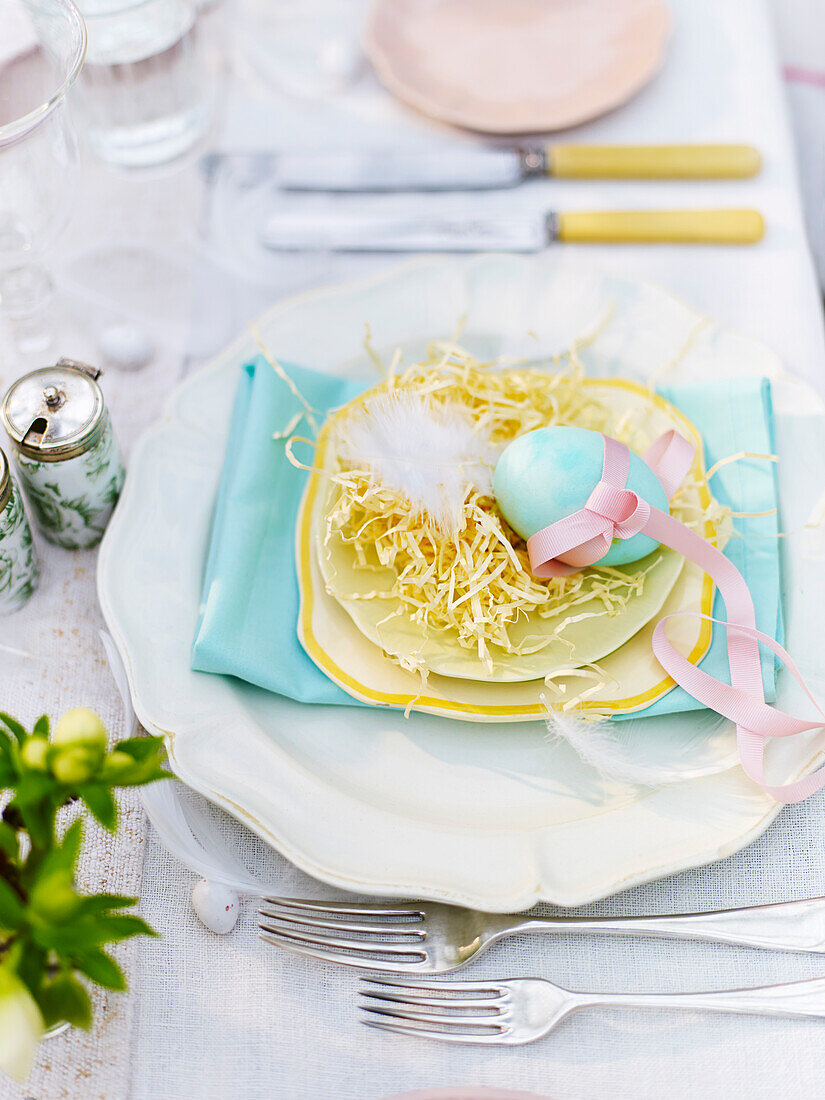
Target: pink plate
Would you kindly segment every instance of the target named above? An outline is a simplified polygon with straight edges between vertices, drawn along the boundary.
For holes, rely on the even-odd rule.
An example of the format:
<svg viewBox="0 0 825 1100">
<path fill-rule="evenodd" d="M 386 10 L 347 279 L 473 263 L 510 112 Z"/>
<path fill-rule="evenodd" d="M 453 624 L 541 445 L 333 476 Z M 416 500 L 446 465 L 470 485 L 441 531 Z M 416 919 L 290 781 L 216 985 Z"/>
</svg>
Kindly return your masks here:
<svg viewBox="0 0 825 1100">
<path fill-rule="evenodd" d="M 493 133 L 515 133 L 557 130 L 589 120 L 623 103 L 651 79 L 661 65 L 670 26 L 670 16 L 662 0 L 372 0 L 365 31 L 365 48 L 381 81 L 399 98 L 433 118 L 475 130 Z"/>
</svg>

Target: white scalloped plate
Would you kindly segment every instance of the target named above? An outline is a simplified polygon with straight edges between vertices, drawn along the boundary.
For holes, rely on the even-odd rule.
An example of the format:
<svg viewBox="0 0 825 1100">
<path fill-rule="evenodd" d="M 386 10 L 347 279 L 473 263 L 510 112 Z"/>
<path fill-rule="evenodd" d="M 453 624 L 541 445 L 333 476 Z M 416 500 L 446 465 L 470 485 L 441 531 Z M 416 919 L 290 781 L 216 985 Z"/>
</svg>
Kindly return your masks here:
<svg viewBox="0 0 825 1100">
<path fill-rule="evenodd" d="M 165 416 L 135 447 L 125 491 L 101 549 L 98 580 L 102 610 L 128 670 L 135 709 L 146 728 L 166 735 L 172 767 L 183 780 L 239 818 L 306 871 L 339 887 L 378 894 L 434 897 L 501 912 L 525 908 L 541 898 L 569 906 L 730 854 L 761 833 L 780 809 L 733 764 L 731 732 L 707 732 L 703 716 L 626 721 L 623 731 L 652 764 L 672 766 L 686 781 L 650 790 L 605 781 L 562 744 L 549 745 L 542 724 L 480 724 L 374 708 L 306 706 L 234 680 L 190 671 L 189 658 L 211 516 L 239 365 L 257 353 L 251 338 L 244 336 L 170 397 Z M 377 348 L 401 346 L 412 356 L 431 338 L 450 334 L 458 317 L 466 317 L 465 341 L 477 355 L 553 353 L 588 333 L 595 337 L 583 355 L 590 373 L 642 379 L 689 348 L 669 379 L 762 374 L 774 378 L 785 527 L 799 526 L 808 516 L 797 472 L 825 483 L 825 423 L 822 405 L 810 389 L 784 375 L 778 359 L 762 345 L 718 328 L 657 287 L 583 270 L 574 260 L 547 253 L 537 257 L 483 256 L 464 260 L 420 260 L 365 281 L 321 290 L 282 302 L 258 322 L 265 344 L 280 357 L 339 374 L 363 368 L 363 324 L 369 321 Z M 816 688 L 821 669 L 820 625 L 822 537 L 812 532 L 784 542 L 788 647 Z M 786 777 L 809 767 L 815 746 L 809 736 L 771 746 L 774 767 Z"/>
</svg>

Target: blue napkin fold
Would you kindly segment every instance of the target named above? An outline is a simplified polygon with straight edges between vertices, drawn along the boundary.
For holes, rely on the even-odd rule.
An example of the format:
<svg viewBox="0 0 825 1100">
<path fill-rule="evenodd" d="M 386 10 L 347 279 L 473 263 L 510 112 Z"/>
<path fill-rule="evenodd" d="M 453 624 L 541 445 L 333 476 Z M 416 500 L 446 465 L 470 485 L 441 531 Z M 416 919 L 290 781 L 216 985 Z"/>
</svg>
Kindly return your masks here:
<svg viewBox="0 0 825 1100">
<path fill-rule="evenodd" d="M 303 405 L 260 356 L 241 370 L 206 564 L 201 607 L 192 652 L 194 670 L 231 675 L 301 702 L 363 706 L 327 678 L 304 653 L 296 634 L 299 600 L 294 562 L 295 524 L 308 474 L 290 465 L 282 442 L 272 437 Z M 770 389 L 767 380 L 744 378 L 693 386 L 663 387 L 659 391 L 695 424 L 704 438 L 706 465 L 739 451 L 772 452 L 773 434 Z M 776 516 L 735 520 L 737 531 L 760 538 L 733 538 L 724 550 L 744 575 L 755 600 L 757 628 L 781 641 L 778 540 Z M 772 463 L 745 459 L 723 468 L 713 479 L 715 497 L 737 511 L 763 511 L 776 506 L 776 483 Z M 338 378 L 286 363 L 284 369 L 321 420 L 329 410 L 348 402 L 372 382 Z M 721 679 L 728 679 L 724 632 L 715 628 L 712 644 L 701 666 Z M 643 713 L 658 714 L 701 708 L 697 702 L 677 687 Z M 763 655 L 763 676 L 768 699 L 774 698 L 775 665 L 771 655 Z M 718 596 L 713 614 L 724 619 L 724 606 Z"/>
<path fill-rule="evenodd" d="M 706 470 L 721 459 L 745 451 L 758 454 L 774 454 L 774 430 L 770 383 L 764 378 L 735 378 L 694 386 L 660 386 L 658 392 L 675 406 L 696 426 L 703 438 Z M 738 518 L 733 520 L 735 533 L 723 550 L 745 578 L 754 602 L 757 628 L 782 644 L 784 637 L 781 605 L 778 515 Z M 714 476 L 710 487 L 717 501 L 737 512 L 763 512 L 777 507 L 776 465 L 764 460 L 743 458 L 722 467 Z M 680 687 L 676 687 L 643 711 L 612 716 L 614 720 L 702 709 L 702 705 Z M 710 648 L 699 666 L 718 679 L 730 682 L 725 630 L 714 626 Z M 775 700 L 777 659 L 763 645 L 760 649 L 764 690 L 769 703 Z M 723 598 L 716 592 L 712 616 L 723 621 L 727 618 Z"/>
<path fill-rule="evenodd" d="M 301 702 L 361 705 L 325 676 L 307 656 L 296 638 L 299 597 L 294 561 L 295 529 L 299 506 L 308 475 L 286 459 L 284 442 L 272 438 L 304 406 L 261 356 L 242 369 L 234 405 L 222 479 L 218 495 L 206 567 L 200 613 L 192 654 L 193 670 L 229 674 Z M 337 378 L 288 364 L 282 364 L 295 385 L 322 421 L 329 409 L 344 404 L 368 387 L 369 382 Z"/>
</svg>

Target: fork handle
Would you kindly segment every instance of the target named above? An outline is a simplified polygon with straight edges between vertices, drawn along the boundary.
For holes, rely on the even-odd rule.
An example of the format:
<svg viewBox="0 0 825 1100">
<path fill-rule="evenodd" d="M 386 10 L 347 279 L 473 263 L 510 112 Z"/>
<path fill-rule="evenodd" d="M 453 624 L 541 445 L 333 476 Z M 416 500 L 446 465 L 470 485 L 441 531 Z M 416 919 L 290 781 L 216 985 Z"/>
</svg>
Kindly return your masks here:
<svg viewBox="0 0 825 1100">
<path fill-rule="evenodd" d="M 575 995 L 579 1006 L 665 1008 L 673 1008 L 788 1017 L 825 1018 L 825 979 L 820 978 L 768 986 L 720 991 L 672 994 L 595 994 Z"/>
<path fill-rule="evenodd" d="M 602 933 L 628 935 L 643 935 L 717 942 L 765 949 L 820 953 L 825 953 L 825 897 L 806 900 L 683 915 L 578 918 L 574 917 L 538 917 L 518 921 L 502 929 L 500 936 L 524 932 Z"/>
</svg>

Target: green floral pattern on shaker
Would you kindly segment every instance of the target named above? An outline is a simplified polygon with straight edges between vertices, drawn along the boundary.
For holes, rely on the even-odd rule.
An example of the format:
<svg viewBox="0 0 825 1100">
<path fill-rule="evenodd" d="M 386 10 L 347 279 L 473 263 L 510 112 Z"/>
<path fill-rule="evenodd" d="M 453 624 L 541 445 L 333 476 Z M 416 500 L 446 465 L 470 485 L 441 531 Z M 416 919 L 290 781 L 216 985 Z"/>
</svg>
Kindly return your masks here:
<svg viewBox="0 0 825 1100">
<path fill-rule="evenodd" d="M 123 486 L 125 473 L 118 446 L 107 413 L 100 436 L 94 445 L 82 454 L 61 461 L 41 462 L 18 452 L 15 457 L 22 482 L 35 519 L 44 536 L 50 541 L 68 549 L 92 548 L 100 541 Z"/>
<path fill-rule="evenodd" d="M 36 588 L 39 572 L 38 564 L 31 531 L 23 506 L 21 494 L 16 484 L 12 481 L 10 496 L 5 507 L 0 514 L 0 613 L 10 613 L 22 606 L 30 597 Z"/>
</svg>

